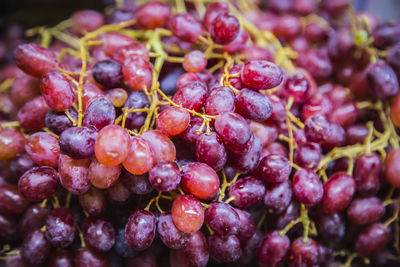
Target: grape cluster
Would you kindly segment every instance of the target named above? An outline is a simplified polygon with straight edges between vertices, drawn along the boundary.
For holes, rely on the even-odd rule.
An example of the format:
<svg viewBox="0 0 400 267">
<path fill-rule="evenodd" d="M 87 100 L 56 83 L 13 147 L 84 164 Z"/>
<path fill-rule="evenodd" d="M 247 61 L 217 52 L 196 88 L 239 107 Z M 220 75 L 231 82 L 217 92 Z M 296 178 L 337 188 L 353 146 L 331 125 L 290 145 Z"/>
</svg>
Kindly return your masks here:
<svg viewBox="0 0 400 267">
<path fill-rule="evenodd" d="M 396 22 L 379 23 L 371 13 L 355 13 L 348 0 L 296 0 L 206 1 L 178 0 L 172 3 L 154 1 L 140 4 L 120 0 L 104 14 L 91 10 L 78 10 L 68 19 L 50 28 L 40 27 L 27 30 L 29 41 L 23 38 L 19 28 L 10 28 L 4 41 L 0 41 L 0 234 L 0 258 L 8 266 L 194 266 L 288 266 L 292 267 L 333 266 L 396 266 L 400 260 L 400 164 L 399 134 L 400 122 L 400 24 Z"/>
</svg>

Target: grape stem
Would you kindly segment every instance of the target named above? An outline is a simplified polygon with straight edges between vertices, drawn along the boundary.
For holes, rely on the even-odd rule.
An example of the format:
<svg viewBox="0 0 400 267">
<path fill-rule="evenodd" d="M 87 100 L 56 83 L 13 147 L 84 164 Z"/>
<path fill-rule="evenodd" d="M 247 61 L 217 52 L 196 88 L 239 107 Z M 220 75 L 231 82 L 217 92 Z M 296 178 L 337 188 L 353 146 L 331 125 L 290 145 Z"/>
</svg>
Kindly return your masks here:
<svg viewBox="0 0 400 267">
<path fill-rule="evenodd" d="M 223 182 L 220 189 L 220 194 L 218 200 L 218 201 L 222 201 L 223 200 L 225 196 L 225 192 L 227 188 L 236 182 L 240 174 L 241 173 L 236 173 L 232 181 L 228 182 L 227 181 L 226 173 L 225 172 L 223 168 L 222 170 Z"/>
</svg>

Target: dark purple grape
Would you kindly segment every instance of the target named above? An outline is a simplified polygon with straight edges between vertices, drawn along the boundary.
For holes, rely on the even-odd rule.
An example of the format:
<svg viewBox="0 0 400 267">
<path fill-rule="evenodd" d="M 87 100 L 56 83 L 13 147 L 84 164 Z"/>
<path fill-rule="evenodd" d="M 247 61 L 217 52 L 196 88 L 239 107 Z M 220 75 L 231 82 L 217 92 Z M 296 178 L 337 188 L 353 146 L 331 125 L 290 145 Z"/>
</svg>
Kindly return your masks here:
<svg viewBox="0 0 400 267">
<path fill-rule="evenodd" d="M 172 217 L 170 212 L 167 212 L 160 215 L 157 222 L 157 231 L 160 238 L 164 244 L 168 247 L 172 249 L 181 249 L 185 247 L 189 241 L 191 234 L 183 232 L 176 228 L 175 224 L 173 222 Z"/>
<path fill-rule="evenodd" d="M 324 185 L 324 193 L 323 197 L 321 201 L 321 205 L 324 212 L 328 214 L 332 214 L 340 212 L 346 208 L 350 203 L 356 189 L 356 185 L 353 177 L 344 172 L 337 172 L 332 175 Z"/>
<path fill-rule="evenodd" d="M 293 241 L 290 247 L 289 254 L 289 267 L 315 266 L 319 266 L 319 251 L 318 246 L 319 246 L 317 242 L 310 238 L 309 237 L 308 242 L 304 243 L 301 237 L 300 237 Z"/>
<path fill-rule="evenodd" d="M 8 255 L 5 261 L 7 267 L 29 267 L 30 265 L 24 262 L 24 261 L 22 258 L 21 253 L 15 253 L 15 255 Z M 9 252 L 16 252 L 20 250 L 18 249 L 16 249 L 11 251 Z"/>
<path fill-rule="evenodd" d="M 20 251 L 22 258 L 24 262 L 30 265 L 39 265 L 44 263 L 49 255 L 51 251 L 51 245 L 46 239 L 44 233 L 40 229 L 36 229 L 29 233 L 25 238 L 22 243 L 21 249 Z"/>
<path fill-rule="evenodd" d="M 94 148 L 97 135 L 95 128 L 91 127 L 71 127 L 62 132 L 59 138 L 61 152 L 75 159 L 79 159 L 88 158 L 94 155 Z"/>
<path fill-rule="evenodd" d="M 123 22 L 128 21 L 134 19 L 134 15 L 131 11 L 123 9 L 113 9 L 105 15 L 105 19 L 107 24 L 111 24 Z"/>
<path fill-rule="evenodd" d="M 240 218 L 237 212 L 230 205 L 223 202 L 213 202 L 210 206 L 205 213 L 205 220 L 209 225 L 216 233 L 216 234 L 225 236 L 238 234 L 240 229 Z"/>
<path fill-rule="evenodd" d="M 227 44 L 231 42 L 235 39 L 239 32 L 240 28 L 240 24 L 237 18 L 233 14 L 227 13 L 221 13 L 210 23 L 209 30 L 211 37 L 215 43 L 220 44 Z"/>
<path fill-rule="evenodd" d="M 387 59 L 388 63 L 392 66 L 397 73 L 400 72 L 400 45 L 399 43 L 390 48 L 389 52 L 388 50 Z"/>
<path fill-rule="evenodd" d="M 319 144 L 311 142 L 307 143 L 301 144 L 295 149 L 294 154 L 294 162 L 301 167 L 306 168 L 313 169 L 318 166 L 319 162 L 321 158 L 321 148 Z"/>
<path fill-rule="evenodd" d="M 303 168 L 297 171 L 293 177 L 293 190 L 294 194 L 299 201 L 304 204 L 309 205 L 314 205 L 320 202 L 322 198 L 323 194 L 323 186 L 321 182 L 319 177 L 310 169 Z"/>
<path fill-rule="evenodd" d="M 57 250 L 53 252 L 49 258 L 47 267 L 73 267 L 73 257 L 71 253 L 69 251 L 65 250 Z"/>
<path fill-rule="evenodd" d="M 284 228 L 287 224 L 294 220 L 298 218 L 300 214 L 300 211 L 298 202 L 294 200 L 292 200 L 285 210 L 282 213 L 271 216 L 271 226 L 275 229 L 280 230 Z"/>
<path fill-rule="evenodd" d="M 282 83 L 283 77 L 283 72 L 278 66 L 271 62 L 263 60 L 254 60 L 245 64 L 242 70 L 241 75 L 241 81 L 251 89 L 259 90 L 263 90 L 273 88 L 277 86 Z"/>
<path fill-rule="evenodd" d="M 105 219 L 95 216 L 91 216 L 86 218 L 83 222 L 82 227 L 82 233 L 86 243 L 91 247 L 97 250 L 102 251 L 107 251 L 111 249 L 114 245 L 115 241 L 115 232 L 114 228 L 110 222 Z"/>
<path fill-rule="evenodd" d="M 126 171 L 121 175 L 122 184 L 123 183 L 127 189 L 136 194 L 143 195 L 147 194 L 154 190 L 152 186 L 149 181 L 148 175 L 134 175 Z"/>
<path fill-rule="evenodd" d="M 379 190 L 381 186 L 382 182 L 382 164 L 379 156 L 375 153 L 366 153 L 368 154 L 363 154 L 359 156 L 356 160 L 354 164 L 354 168 L 353 173 L 356 184 L 357 184 L 356 189 L 359 194 L 363 196 L 368 196 L 376 194 Z"/>
<path fill-rule="evenodd" d="M 28 207 L 19 222 L 18 228 L 20 233 L 22 237 L 24 237 L 30 232 L 33 230 L 41 228 L 45 223 L 46 219 L 49 214 L 51 210 L 47 208 L 41 207 L 41 205 L 40 204 L 36 204 Z"/>
<path fill-rule="evenodd" d="M 73 125 L 70 119 L 62 112 L 56 112 L 52 110 L 51 110 L 46 114 L 45 123 L 46 127 L 53 132 L 58 135 L 59 135 L 64 131 L 67 129 L 72 127 Z M 73 119 L 77 120 L 77 114 L 75 110 L 70 108 L 69 112 Z"/>
<path fill-rule="evenodd" d="M 179 186 L 181 180 L 181 176 L 179 168 L 177 164 L 173 162 L 167 161 L 161 161 L 154 165 L 149 172 L 149 181 L 152 186 L 157 190 L 166 192 L 174 190 Z"/>
<path fill-rule="evenodd" d="M 204 234 L 200 231 L 190 234 L 190 239 L 186 246 L 182 249 L 176 250 L 176 259 L 178 263 L 182 266 L 206 266 L 208 262 L 209 258 L 209 248 Z"/>
<path fill-rule="evenodd" d="M 125 228 L 125 239 L 128 244 L 135 250 L 143 250 L 149 247 L 152 243 L 154 239 L 156 231 L 156 219 L 153 214 L 146 210 L 137 210 L 132 213 L 127 222 Z"/>
<path fill-rule="evenodd" d="M 23 154 L 14 159 L 10 162 L 10 170 L 12 174 L 16 177 L 21 177 L 22 175 L 23 174 L 30 169 L 35 166 L 35 165 L 31 158 L 26 154 Z"/>
<path fill-rule="evenodd" d="M 355 247 L 356 251 L 362 255 L 369 256 L 376 254 L 381 251 L 385 248 L 389 240 L 390 236 L 390 232 L 387 227 L 380 223 L 376 223 L 368 226 L 361 231 L 358 235 L 356 240 Z"/>
<path fill-rule="evenodd" d="M 382 48 L 388 46 L 393 45 L 399 42 L 400 40 L 399 34 L 400 32 L 400 24 L 394 21 L 389 21 L 385 23 L 383 23 L 380 25 L 373 31 L 372 36 L 374 39 L 374 45 L 378 47 L 378 48 Z"/>
<path fill-rule="evenodd" d="M 199 162 L 205 163 L 217 171 L 221 169 L 225 165 L 227 157 L 227 153 L 224 145 L 221 139 L 216 133 L 212 132 L 210 135 L 204 134 L 200 135 L 196 142 L 196 157 Z"/>
<path fill-rule="evenodd" d="M 59 169 L 60 181 L 63 187 L 71 193 L 75 195 L 81 195 L 88 191 L 91 185 L 88 177 L 89 171 L 90 159 L 84 159 L 76 160 L 71 158 L 66 155 L 61 154 L 59 162 Z"/>
<path fill-rule="evenodd" d="M 255 170 L 259 161 L 261 153 L 262 147 L 262 145 L 260 139 L 255 134 L 254 139 L 254 141 L 248 152 L 241 154 L 231 153 L 230 158 L 230 163 L 232 167 L 232 168 L 241 173 L 250 173 Z"/>
<path fill-rule="evenodd" d="M 263 197 L 265 193 L 265 187 L 261 181 L 251 176 L 247 176 L 238 180 L 234 184 L 230 186 L 228 196 L 236 198 L 231 202 L 235 205 L 239 207 L 248 207 L 253 205 L 259 202 Z"/>
<path fill-rule="evenodd" d="M 208 236 L 208 244 L 211 253 L 213 257 L 222 262 L 234 262 L 238 260 L 242 255 L 242 251 L 239 240 L 236 236 L 232 235 L 228 236 L 222 236 L 216 234 Z"/>
<path fill-rule="evenodd" d="M 248 212 L 244 210 L 236 208 L 235 210 L 239 216 L 240 222 L 240 227 L 239 232 L 236 236 L 238 237 L 241 242 L 244 242 L 251 238 L 254 234 L 256 229 L 256 226 L 251 214 Z"/>
<path fill-rule="evenodd" d="M 208 96 L 206 101 L 205 104 L 205 110 L 206 114 L 211 115 L 218 115 L 227 112 L 233 112 L 235 108 L 235 97 L 232 91 L 229 87 L 223 86 L 222 87 L 218 87 L 213 89 Z"/>
<path fill-rule="evenodd" d="M 281 237 L 278 231 L 273 231 L 266 234 L 261 241 L 257 250 L 257 256 L 260 263 L 266 266 L 276 267 L 281 265 L 285 259 L 289 249 L 290 244 L 290 240 L 286 235 Z"/>
<path fill-rule="evenodd" d="M 41 201 L 49 197 L 55 193 L 59 186 L 59 177 L 57 173 L 54 168 L 43 166 L 41 167 L 35 167 L 29 170 L 22 175 L 18 183 L 18 187 L 20 192 L 28 199 L 32 201 Z"/>
<path fill-rule="evenodd" d="M 338 244 L 345 237 L 346 231 L 346 226 L 345 221 L 342 215 L 337 213 L 335 214 L 328 215 L 319 210 L 317 213 L 315 220 L 318 232 L 321 239 L 328 244 Z"/>
<path fill-rule="evenodd" d="M 309 117 L 306 121 L 304 127 L 304 131 L 308 141 L 314 142 L 318 143 L 324 141 L 329 135 L 330 137 L 331 126 L 324 116 L 320 115 L 316 115 Z"/>
<path fill-rule="evenodd" d="M 376 197 L 369 197 L 365 198 L 360 198 L 354 199 L 347 209 L 347 217 L 352 223 L 361 225 L 375 223 L 384 215 L 385 209 L 380 199 Z"/>
<path fill-rule="evenodd" d="M 44 233 L 45 237 L 53 246 L 58 247 L 63 247 L 61 248 L 67 247 L 72 244 L 76 232 L 74 216 L 70 210 L 66 208 L 57 208 L 53 210 L 48 216 L 46 220 L 46 229 Z"/>
<path fill-rule="evenodd" d="M 271 154 L 262 158 L 259 163 L 257 169 L 257 173 L 260 178 L 269 182 L 275 183 L 279 183 L 287 180 L 292 170 L 289 160 L 285 157 L 281 155 L 275 154 Z"/>
<path fill-rule="evenodd" d="M 247 242 L 242 241 L 242 246 L 243 252 L 241 257 L 238 261 L 239 264 L 242 264 L 246 266 L 252 266 L 249 264 L 252 264 L 254 259 L 256 258 L 256 251 L 263 237 L 263 233 L 260 230 L 256 229 L 256 230 L 252 237 L 246 241 Z"/>
<path fill-rule="evenodd" d="M 119 256 L 124 258 L 129 257 L 135 256 L 136 252 L 126 243 L 125 238 L 125 228 L 124 230 L 123 228 L 118 230 L 115 238 L 115 242 L 114 249 L 115 251 Z"/>
<path fill-rule="evenodd" d="M 270 183 L 266 184 L 266 191 L 264 197 L 264 206 L 268 213 L 273 214 L 280 214 L 287 208 L 291 201 L 293 193 L 291 181 L 287 180 L 281 183 Z"/>
<path fill-rule="evenodd" d="M 115 109 L 112 103 L 108 99 L 104 98 L 98 98 L 93 101 L 88 107 L 85 112 L 83 122 L 83 126 L 90 128 L 90 126 L 95 127 L 99 132 L 103 128 L 108 125 L 113 124 L 116 116 Z"/>
<path fill-rule="evenodd" d="M 5 214 L 21 214 L 28 207 L 29 203 L 29 202 L 19 191 L 17 186 L 9 184 L 10 185 L 1 185 L 0 188 L 0 213 Z"/>
<path fill-rule="evenodd" d="M 107 202 L 104 192 L 94 187 L 91 187 L 87 192 L 82 195 L 79 196 L 79 202 L 83 210 L 92 215 L 98 215 L 106 208 Z"/>
<path fill-rule="evenodd" d="M 85 267 L 89 266 L 104 267 L 108 267 L 109 265 L 107 258 L 105 255 L 90 249 L 91 248 L 84 247 L 79 249 L 75 252 L 74 261 L 74 266 L 77 267 Z"/>
<path fill-rule="evenodd" d="M 267 120 L 271 116 L 272 112 L 272 105 L 268 97 L 262 94 L 255 91 L 251 90 L 245 88 L 241 90 L 239 94 L 236 97 L 236 112 L 248 119 L 261 122 Z"/>
<path fill-rule="evenodd" d="M 399 85 L 397 77 L 394 71 L 385 61 L 381 60 L 377 60 L 377 61 L 369 65 L 366 71 L 366 76 L 369 88 L 373 96 L 381 100 L 384 100 L 397 94 L 399 90 Z"/>
<path fill-rule="evenodd" d="M 139 109 L 147 107 L 150 105 L 149 101 L 145 93 L 144 92 L 132 91 L 129 96 L 124 106 L 124 108 L 131 109 L 129 108 Z M 143 112 L 133 112 L 128 115 L 125 124 L 126 128 L 131 129 L 138 129 L 144 124 L 146 117 L 147 113 Z"/>
<path fill-rule="evenodd" d="M 117 62 L 113 60 L 109 59 L 105 59 L 105 60 L 98 61 L 93 67 L 92 72 L 92 74 L 96 82 L 97 82 L 105 87 L 110 89 L 113 88 L 121 87 L 123 84 L 122 65 Z"/>
<path fill-rule="evenodd" d="M 13 241 L 17 239 L 18 239 L 19 235 L 18 230 L 20 230 L 14 226 L 18 224 L 18 221 L 14 218 L 13 217 L 0 214 L 0 239 L 5 242 Z"/>
</svg>

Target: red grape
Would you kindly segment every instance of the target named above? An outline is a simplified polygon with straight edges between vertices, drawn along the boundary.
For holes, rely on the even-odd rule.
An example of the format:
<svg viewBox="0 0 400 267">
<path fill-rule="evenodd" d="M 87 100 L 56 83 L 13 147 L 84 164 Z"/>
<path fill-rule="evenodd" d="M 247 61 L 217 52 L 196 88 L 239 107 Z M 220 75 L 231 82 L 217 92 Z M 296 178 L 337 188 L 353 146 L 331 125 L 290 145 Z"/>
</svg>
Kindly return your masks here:
<svg viewBox="0 0 400 267">
<path fill-rule="evenodd" d="M 23 174 L 19 180 L 18 185 L 19 191 L 28 199 L 32 201 L 41 201 L 49 197 L 55 193 L 59 186 L 59 178 L 57 172 L 53 168 L 49 167 L 34 167 Z"/>
<path fill-rule="evenodd" d="M 187 233 L 194 233 L 198 231 L 202 227 L 204 220 L 204 211 L 199 200 L 189 195 L 182 195 L 175 199 L 172 205 L 171 212 L 173 221 L 176 227 L 181 231 Z"/>
<path fill-rule="evenodd" d="M 196 197 L 205 199 L 210 197 L 214 195 L 218 191 L 219 187 L 219 180 L 218 176 L 214 170 L 206 164 L 198 162 L 192 162 L 183 167 L 181 184 L 184 190 L 189 193 Z"/>
<path fill-rule="evenodd" d="M 99 133 L 97 138 L 95 142 L 95 154 L 98 161 L 102 164 L 109 166 L 115 166 L 123 162 L 127 157 L 130 147 L 130 137 L 127 131 L 126 131 L 121 127 L 117 125 L 108 125 L 102 129 Z"/>
<path fill-rule="evenodd" d="M 53 110 L 58 112 L 66 110 L 72 106 L 74 96 L 72 90 L 70 83 L 67 79 L 61 72 L 57 71 L 51 71 L 43 75 L 41 79 L 40 86 L 42 95 L 49 107 Z"/>
</svg>

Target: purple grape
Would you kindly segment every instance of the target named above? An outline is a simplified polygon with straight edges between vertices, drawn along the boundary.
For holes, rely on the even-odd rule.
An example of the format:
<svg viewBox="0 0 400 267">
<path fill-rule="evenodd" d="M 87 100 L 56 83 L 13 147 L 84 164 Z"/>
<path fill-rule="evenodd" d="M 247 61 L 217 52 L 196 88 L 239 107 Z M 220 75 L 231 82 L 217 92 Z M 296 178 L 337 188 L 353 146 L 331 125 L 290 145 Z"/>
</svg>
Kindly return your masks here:
<svg viewBox="0 0 400 267">
<path fill-rule="evenodd" d="M 107 251 L 111 249 L 114 245 L 115 241 L 115 232 L 114 228 L 110 222 L 102 218 L 95 216 L 90 216 L 85 219 L 82 225 L 82 233 L 86 243 L 91 247 L 99 251 Z"/>
<path fill-rule="evenodd" d="M 183 232 L 176 228 L 173 222 L 172 217 L 170 212 L 167 212 L 160 215 L 157 222 L 157 231 L 160 238 L 164 244 L 168 247 L 172 249 L 181 249 L 185 247 L 189 241 L 191 234 Z"/>
<path fill-rule="evenodd" d="M 224 145 L 221 139 L 216 133 L 212 132 L 210 135 L 204 134 L 200 135 L 196 142 L 196 157 L 199 162 L 205 163 L 217 171 L 221 169 L 225 165 L 227 157 L 227 153 Z"/>
<path fill-rule="evenodd" d="M 152 186 L 157 190 L 166 192 L 174 190 L 179 186 L 181 180 L 181 176 L 179 168 L 177 164 L 173 162 L 167 161 L 161 161 L 154 165 L 151 169 L 149 173 L 149 181 Z"/>
<path fill-rule="evenodd" d="M 209 225 L 216 233 L 216 234 L 225 236 L 238 234 L 240 229 L 240 218 L 237 212 L 230 205 L 223 202 L 213 202 L 210 206 L 205 213 L 205 220 Z"/>
<path fill-rule="evenodd" d="M 323 186 L 319 178 L 311 169 L 306 169 L 304 168 L 297 171 L 293 177 L 293 190 L 294 194 L 299 201 L 304 204 L 309 205 L 314 205 L 320 202 L 322 198 L 323 194 Z"/>
<path fill-rule="evenodd" d="M 83 122 L 83 126 L 90 128 L 90 126 L 95 127 L 99 132 L 103 128 L 108 125 L 113 124 L 116 116 L 115 109 L 112 103 L 108 99 L 104 98 L 98 98 L 93 101 L 88 107 L 85 112 Z"/>
<path fill-rule="evenodd" d="M 75 159 L 79 159 L 88 158 L 94 155 L 94 148 L 97 135 L 95 128 L 91 127 L 71 127 L 62 132 L 59 138 L 59 141 L 61 152 Z"/>
<path fill-rule="evenodd" d="M 153 214 L 146 210 L 137 210 L 132 213 L 127 222 L 125 228 L 125 239 L 128 244 L 135 250 L 143 250 L 149 247 L 152 243 L 155 237 L 156 229 L 156 219 Z"/>
<path fill-rule="evenodd" d="M 268 213 L 275 214 L 280 214 L 287 208 L 290 203 L 292 199 L 293 192 L 292 187 L 292 183 L 287 180 L 281 183 L 266 184 L 266 192 L 264 196 L 264 206 Z"/>
<path fill-rule="evenodd" d="M 100 84 L 106 87 L 107 88 L 115 88 L 119 87 L 123 85 L 123 81 L 122 66 L 117 62 L 113 60 L 109 59 L 105 59 L 97 62 L 96 63 L 93 67 L 92 72 L 92 74 L 95 80 Z"/>
<path fill-rule="evenodd" d="M 46 220 L 46 229 L 44 233 L 47 240 L 54 246 L 63 248 L 67 247 L 72 244 L 76 233 L 75 222 L 73 215 L 69 209 L 65 208 L 57 208 L 53 210 L 48 216 Z"/>
<path fill-rule="evenodd" d="M 233 204 L 239 207 L 248 207 L 253 205 L 259 202 L 263 197 L 265 193 L 265 187 L 261 181 L 251 176 L 247 176 L 238 180 L 234 184 L 230 186 L 228 195 L 231 197 L 235 197 L 235 200 L 232 201 Z"/>
<path fill-rule="evenodd" d="M 257 256 L 260 263 L 266 266 L 276 267 L 281 265 L 285 259 L 287 254 L 289 250 L 290 242 L 289 238 L 286 235 L 281 237 L 278 231 L 273 231 L 266 234 L 261 241 L 257 250 Z"/>
<path fill-rule="evenodd" d="M 51 245 L 46 239 L 44 233 L 40 229 L 36 229 L 29 233 L 25 238 L 22 243 L 21 249 L 20 251 L 22 258 L 24 262 L 30 265 L 39 265 L 44 263 L 49 255 L 51 251 Z"/>
<path fill-rule="evenodd" d="M 239 240 L 236 236 L 232 235 L 228 236 L 222 236 L 214 234 L 208 237 L 208 243 L 210 251 L 214 258 L 222 262 L 234 262 L 238 260 L 242 255 L 242 251 Z"/>
<path fill-rule="evenodd" d="M 59 177 L 56 171 L 50 167 L 42 166 L 32 168 L 23 174 L 20 179 L 18 183 L 18 187 L 21 193 L 28 199 L 32 201 L 41 201 L 49 197 L 55 193 L 59 186 Z"/>
<path fill-rule="evenodd" d="M 287 180 L 292 170 L 289 160 L 285 157 L 281 155 L 275 154 L 271 154 L 262 158 L 259 163 L 257 169 L 257 173 L 260 178 L 268 182 L 275 183 L 279 183 Z"/>
<path fill-rule="evenodd" d="M 260 93 L 247 89 L 242 89 L 236 97 L 236 112 L 248 119 L 261 122 L 267 120 L 271 116 L 272 112 L 272 105 L 268 97 Z"/>
</svg>

